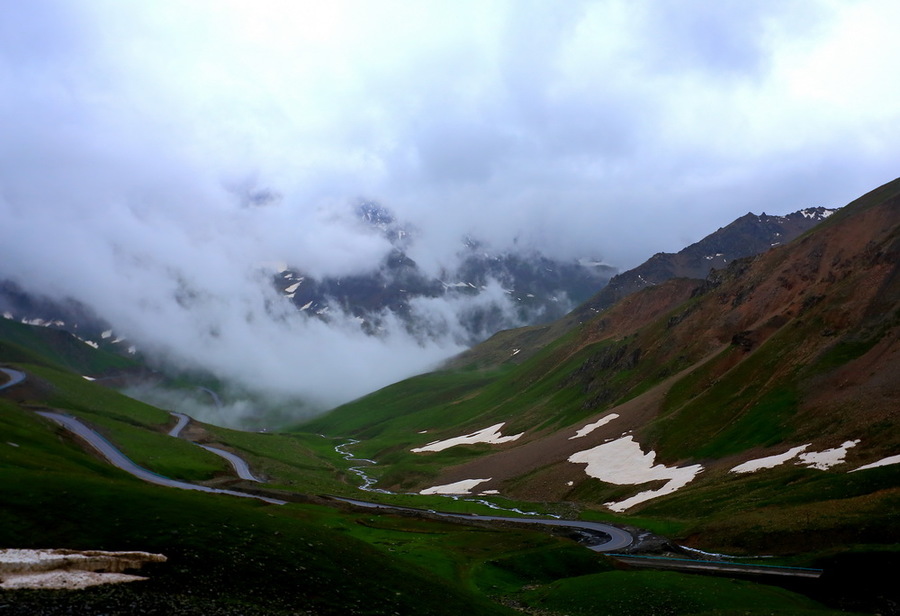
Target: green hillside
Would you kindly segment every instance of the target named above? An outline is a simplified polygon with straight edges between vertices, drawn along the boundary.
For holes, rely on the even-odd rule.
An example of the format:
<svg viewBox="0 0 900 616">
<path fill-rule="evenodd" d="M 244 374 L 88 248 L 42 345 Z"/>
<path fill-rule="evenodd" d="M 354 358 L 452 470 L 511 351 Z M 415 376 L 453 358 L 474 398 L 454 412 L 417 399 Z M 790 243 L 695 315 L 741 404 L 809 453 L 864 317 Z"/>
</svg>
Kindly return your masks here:
<svg viewBox="0 0 900 616">
<path fill-rule="evenodd" d="M 53 424 L 34 414 L 34 409 L 55 409 L 81 417 L 134 459 L 155 470 L 196 481 L 207 476 L 213 484 L 225 480 L 219 459 L 183 440 L 164 436 L 172 422 L 168 413 L 133 400 L 56 367 L 39 350 L 27 352 L 31 364 L 15 363 L 22 356 L 0 355 L 0 361 L 27 373 L 26 381 L 0 393 L 0 483 L 0 546 L 151 551 L 165 554 L 169 561 L 145 567 L 149 582 L 81 590 L 0 590 L 0 603 L 7 614 L 104 614 L 169 613 L 205 615 L 350 614 L 514 614 L 510 606 L 535 610 L 560 609 L 580 614 L 595 602 L 625 614 L 652 614 L 660 609 L 709 613 L 719 603 L 743 606 L 743 613 L 836 613 L 821 603 L 788 589 L 747 582 L 737 587 L 727 579 L 703 580 L 687 573 L 622 572 L 607 558 L 541 531 L 463 526 L 425 518 L 360 512 L 305 501 L 320 491 L 355 493 L 346 471 L 347 463 L 333 451 L 334 441 L 317 436 L 247 433 L 200 425 L 212 441 L 241 452 L 257 472 L 267 477 L 273 494 L 295 494 L 297 502 L 282 506 L 148 485 L 110 466 Z M 652 591 L 652 600 L 634 602 L 624 610 L 620 600 L 622 583 Z M 578 607 L 564 583 L 577 584 L 590 578 L 590 592 L 579 591 Z M 434 506 L 435 497 L 419 500 L 422 507 Z M 462 382 L 458 394 L 478 383 Z M 765 601 L 748 602 L 748 596 L 766 597 Z"/>
<path fill-rule="evenodd" d="M 80 374 L 94 376 L 136 368 L 140 365 L 134 360 L 110 352 L 103 349 L 94 349 L 71 334 L 57 329 L 28 325 L 8 319 L 0 318 L 0 351 L 5 361 L 35 363 L 68 370 Z"/>
<path fill-rule="evenodd" d="M 297 428 L 360 440 L 352 451 L 379 463 L 371 472 L 384 488 L 408 492 L 469 478 L 492 478 L 482 486 L 516 500 L 571 503 L 585 515 L 607 511 L 605 504 L 664 486 L 665 481 L 619 485 L 592 478 L 566 456 L 629 435 L 668 469 L 700 464 L 704 471 L 682 489 L 629 507 L 628 514 L 676 525 L 678 538 L 706 548 L 787 553 L 900 542 L 900 527 L 895 511 L 900 492 L 900 464 L 849 474 L 852 469 L 900 452 L 898 359 L 900 330 L 900 179 L 863 196 L 796 241 L 753 258 L 739 260 L 704 281 L 675 280 L 635 293 L 583 323 L 556 326 L 563 334 L 548 344 L 543 336 L 549 328 L 506 332 L 465 354 L 468 364 L 407 380 L 371 394 Z M 816 468 L 788 464 L 743 475 L 730 471 L 739 464 L 801 447 L 825 457 L 849 442 L 842 461 Z M 412 449 L 501 424 L 503 435 L 524 434 L 516 441 L 499 445 L 480 443 L 450 447 L 438 452 L 413 453 Z M 580 441 L 571 441 L 577 427 L 613 414 L 617 418 Z M 503 360 L 528 340 L 537 344 L 518 365 Z"/>
<path fill-rule="evenodd" d="M 451 368 L 402 381 L 283 433 L 241 432 L 191 421 L 189 438 L 170 437 L 174 416 L 81 376 L 143 370 L 139 363 L 91 348 L 65 333 L 0 321 L 0 364 L 26 372 L 26 381 L 0 392 L 0 546 L 154 551 L 170 559 L 148 567 L 149 582 L 81 591 L 0 591 L 0 605 L 8 614 L 596 614 L 772 614 L 885 613 L 898 601 L 891 577 L 900 562 L 900 464 L 856 470 L 900 451 L 897 371 L 900 341 L 900 179 L 874 191 L 789 245 L 734 263 L 703 281 L 678 279 L 643 290 L 589 319 L 500 334 Z M 420 510 L 489 511 L 483 503 L 415 492 L 473 477 L 485 482 L 494 503 L 628 525 L 644 538 L 634 549 L 691 556 L 680 544 L 780 564 L 825 569 L 821 580 L 744 579 L 636 569 L 577 545 L 562 531 L 451 523 Z M 168 477 L 287 500 L 285 505 L 148 485 L 101 460 L 77 438 L 34 413 L 47 410 L 73 415 L 91 426 L 141 466 Z M 388 493 L 365 493 L 363 497 L 420 509 L 395 513 L 352 508 L 321 495 L 360 496 L 358 479 L 336 446 L 377 462 L 366 469 Z M 416 453 L 412 449 L 498 426 L 497 434 L 519 438 L 498 444 L 481 442 Z M 263 484 L 239 479 L 225 461 L 196 444 L 225 448 L 245 459 Z M 625 474 L 645 463 L 656 475 L 620 481 L 606 469 L 599 478 L 585 469 L 614 462 Z M 666 492 L 673 472 L 698 467 L 697 475 Z M 589 462 L 569 462 L 570 455 L 613 450 Z M 796 449 L 790 462 L 753 465 Z M 602 449 L 627 442 L 632 449 Z"/>
</svg>

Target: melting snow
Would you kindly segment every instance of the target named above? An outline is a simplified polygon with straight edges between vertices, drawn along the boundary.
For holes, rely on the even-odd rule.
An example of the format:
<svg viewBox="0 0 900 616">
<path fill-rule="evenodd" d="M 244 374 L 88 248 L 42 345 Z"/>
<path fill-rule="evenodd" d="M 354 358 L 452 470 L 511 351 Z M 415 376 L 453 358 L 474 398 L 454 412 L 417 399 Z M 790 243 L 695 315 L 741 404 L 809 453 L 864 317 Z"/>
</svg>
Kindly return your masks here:
<svg viewBox="0 0 900 616">
<path fill-rule="evenodd" d="M 762 469 L 773 468 L 795 457 L 811 445 L 806 444 L 791 449 L 784 453 L 753 460 L 748 461 L 737 466 L 731 469 L 731 472 L 742 473 L 747 473 Z"/>
<path fill-rule="evenodd" d="M 480 443 L 499 444 L 516 440 L 522 436 L 524 432 L 511 436 L 502 436 L 500 430 L 505 423 L 503 422 L 470 434 L 440 441 L 435 441 L 422 447 L 410 449 L 414 453 L 427 452 L 438 452 L 448 448 L 460 445 Z"/>
<path fill-rule="evenodd" d="M 848 449 L 857 445 L 860 441 L 858 439 L 853 441 L 846 441 L 839 447 L 817 452 L 804 453 L 800 455 L 800 464 L 804 464 L 809 468 L 814 468 L 820 470 L 827 470 L 831 467 L 843 463 Z"/>
<path fill-rule="evenodd" d="M 293 294 L 298 289 L 302 282 L 301 280 L 301 282 L 297 282 L 285 288 L 285 293 L 289 294 Z"/>
<path fill-rule="evenodd" d="M 110 329 L 111 330 L 106 330 L 101 333 L 101 338 L 104 339 L 110 338 L 112 335 L 112 330 Z"/>
<path fill-rule="evenodd" d="M 683 467 L 667 467 L 661 464 L 654 464 L 656 454 L 652 450 L 645 454 L 630 435 L 572 455 L 568 458 L 569 462 L 586 464 L 585 474 L 605 482 L 620 485 L 636 485 L 657 480 L 669 480 L 660 489 L 643 491 L 623 501 L 603 503 L 611 511 L 622 512 L 642 502 L 664 495 L 672 493 L 691 482 L 698 473 L 702 472 L 703 466 L 699 464 Z"/>
<path fill-rule="evenodd" d="M 896 464 L 900 463 L 900 455 L 893 455 L 895 456 L 890 456 L 878 461 L 860 467 L 849 472 L 854 472 L 864 470 L 890 465 Z"/>
<path fill-rule="evenodd" d="M 459 481 L 454 483 L 427 488 L 420 491 L 421 495 L 442 494 L 470 494 L 471 490 L 477 485 L 491 480 L 490 477 L 485 479 L 471 479 Z"/>
<path fill-rule="evenodd" d="M 817 452 L 802 453 L 812 444 L 807 444 L 792 448 L 784 453 L 749 461 L 732 468 L 730 472 L 747 473 L 762 469 L 771 469 L 796 457 L 800 457 L 796 464 L 819 470 L 826 470 L 838 464 L 843 463 L 848 449 L 857 445 L 861 441 L 856 440 L 845 442 L 839 447 Z"/>
<path fill-rule="evenodd" d="M 310 301 L 300 308 L 302 309 L 300 310 L 307 310 L 312 306 L 313 302 L 314 301 Z"/>
<path fill-rule="evenodd" d="M 578 430 L 575 435 L 568 438 L 571 440 L 585 436 L 596 429 L 619 417 L 618 413 L 612 413 L 605 416 L 593 423 L 587 425 Z"/>
<path fill-rule="evenodd" d="M 142 577 L 122 574 L 123 570 L 136 569 L 148 562 L 165 562 L 166 556 L 142 552 L 121 552 L 58 550 L 5 549 L 0 551 L 0 587 L 5 589 L 28 588 L 59 589 L 78 589 L 103 584 L 127 582 L 147 579 Z"/>
</svg>

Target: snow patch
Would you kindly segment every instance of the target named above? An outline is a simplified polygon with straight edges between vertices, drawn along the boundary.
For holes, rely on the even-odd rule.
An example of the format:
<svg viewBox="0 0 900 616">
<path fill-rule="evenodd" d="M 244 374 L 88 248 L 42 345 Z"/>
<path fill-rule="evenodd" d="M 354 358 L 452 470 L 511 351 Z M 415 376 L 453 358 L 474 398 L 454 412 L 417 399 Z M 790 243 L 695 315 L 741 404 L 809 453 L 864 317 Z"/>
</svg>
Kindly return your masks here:
<svg viewBox="0 0 900 616">
<path fill-rule="evenodd" d="M 286 288 L 284 292 L 287 294 L 291 294 L 295 293 L 297 289 L 298 289 L 302 282 L 297 282 L 287 287 Z"/>
<path fill-rule="evenodd" d="M 900 455 L 893 455 L 895 456 L 890 456 L 878 461 L 857 468 L 849 472 L 853 472 L 886 466 L 900 463 Z"/>
<path fill-rule="evenodd" d="M 525 432 L 510 436 L 501 436 L 500 429 L 506 424 L 503 422 L 466 435 L 440 441 L 434 441 L 422 447 L 410 449 L 413 453 L 430 452 L 438 452 L 458 445 L 462 445 L 480 443 L 499 444 L 514 441 L 522 436 Z"/>
<path fill-rule="evenodd" d="M 35 588 L 48 589 L 76 589 L 103 584 L 128 582 L 146 579 L 142 577 L 122 574 L 124 570 L 137 569 L 147 562 L 166 562 L 166 556 L 143 552 L 121 552 L 23 549 L 0 549 L 0 588 L 9 589 Z"/>
<path fill-rule="evenodd" d="M 817 452 L 804 453 L 800 455 L 800 463 L 810 468 L 814 468 L 818 470 L 827 470 L 833 466 L 843 463 L 848 449 L 857 445 L 861 441 L 859 439 L 852 441 L 846 441 L 839 447 Z"/>
<path fill-rule="evenodd" d="M 419 492 L 423 495 L 444 494 L 470 494 L 472 489 L 477 485 L 491 480 L 493 478 L 486 478 L 484 479 L 470 479 L 424 489 Z"/>
<path fill-rule="evenodd" d="M 618 413 L 612 413 L 605 416 L 593 423 L 587 425 L 578 430 L 575 435 L 568 438 L 571 440 L 585 436 L 600 427 L 619 417 Z"/>
<path fill-rule="evenodd" d="M 740 473 L 748 473 L 763 469 L 773 468 L 790 460 L 797 456 L 811 445 L 806 444 L 791 449 L 784 453 L 748 461 L 741 464 L 731 469 L 731 472 Z"/>
<path fill-rule="evenodd" d="M 770 469 L 789 461 L 795 457 L 799 457 L 797 464 L 820 470 L 827 470 L 833 466 L 843 463 L 848 449 L 857 445 L 861 441 L 857 440 L 847 441 L 838 447 L 818 452 L 803 453 L 812 444 L 807 444 L 795 447 L 783 453 L 749 461 L 732 468 L 730 472 L 747 473 L 762 469 Z"/>
<path fill-rule="evenodd" d="M 605 482 L 620 485 L 637 485 L 651 481 L 668 480 L 660 489 L 643 491 L 623 501 L 603 503 L 606 507 L 615 512 L 622 512 L 638 504 L 657 497 L 672 493 L 691 482 L 703 470 L 703 466 L 699 464 L 683 467 L 667 467 L 661 464 L 654 464 L 656 454 L 652 450 L 645 454 L 631 435 L 570 455 L 569 462 L 586 464 L 585 474 Z"/>
</svg>

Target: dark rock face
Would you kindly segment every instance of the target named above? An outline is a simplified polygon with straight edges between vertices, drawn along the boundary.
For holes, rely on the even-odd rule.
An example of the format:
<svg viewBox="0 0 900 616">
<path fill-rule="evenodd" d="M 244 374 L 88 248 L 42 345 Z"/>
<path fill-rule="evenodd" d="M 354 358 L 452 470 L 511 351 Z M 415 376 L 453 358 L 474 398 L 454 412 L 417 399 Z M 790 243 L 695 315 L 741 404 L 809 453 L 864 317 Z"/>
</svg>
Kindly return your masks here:
<svg viewBox="0 0 900 616">
<path fill-rule="evenodd" d="M 390 241 L 394 249 L 367 273 L 341 277 L 316 278 L 298 269 L 289 269 L 276 276 L 275 285 L 301 310 L 327 318 L 328 311 L 336 309 L 359 318 L 371 332 L 376 333 L 387 311 L 401 318 L 412 331 L 427 335 L 442 334 L 440 324 L 418 322 L 414 308 L 416 300 L 440 298 L 451 300 L 475 299 L 486 293 L 493 296 L 461 309 L 457 316 L 464 335 L 463 343 L 475 343 L 502 329 L 553 321 L 566 313 L 606 284 L 616 270 L 610 266 L 552 259 L 535 250 L 492 252 L 476 238 L 462 238 L 456 264 L 443 269 L 436 275 L 427 275 L 406 252 L 416 238 L 416 230 L 397 222 L 391 213 L 376 203 L 366 202 L 357 207 L 358 220 Z"/>
<path fill-rule="evenodd" d="M 785 216 L 756 215 L 749 213 L 677 253 L 658 253 L 636 268 L 614 276 L 604 288 L 587 302 L 581 309 L 590 312 L 599 312 L 635 291 L 676 278 L 706 279 L 712 269 L 721 269 L 734 260 L 763 253 L 773 247 L 787 243 L 803 234 L 829 216 L 834 210 L 817 207 L 801 210 Z"/>
</svg>

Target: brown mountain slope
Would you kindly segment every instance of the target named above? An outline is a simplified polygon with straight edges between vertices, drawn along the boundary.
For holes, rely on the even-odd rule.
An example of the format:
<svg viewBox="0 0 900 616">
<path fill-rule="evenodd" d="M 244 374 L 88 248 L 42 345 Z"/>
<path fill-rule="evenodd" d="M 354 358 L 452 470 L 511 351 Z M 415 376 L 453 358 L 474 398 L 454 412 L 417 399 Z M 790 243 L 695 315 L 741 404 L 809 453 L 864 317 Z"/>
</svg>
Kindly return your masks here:
<svg viewBox="0 0 900 616">
<path fill-rule="evenodd" d="M 580 404 L 596 413 L 562 429 L 529 431 L 535 416 L 518 408 L 491 411 L 492 420 L 507 417 L 510 433 L 525 430 L 525 436 L 486 455 L 446 469 L 431 485 L 473 478 L 492 478 L 477 489 L 497 489 L 510 496 L 544 500 L 612 501 L 659 483 L 623 488 L 604 487 L 585 474 L 585 466 L 567 461 L 568 457 L 629 433 L 645 452 L 655 451 L 659 462 L 671 468 L 702 464 L 704 478 L 724 477 L 736 464 L 805 445 L 808 452 L 821 452 L 851 442 L 842 471 L 899 453 L 900 349 L 900 272 L 900 181 L 895 181 L 857 200 L 821 226 L 792 243 L 713 273 L 702 288 L 680 279 L 634 294 L 582 326 L 540 364 L 545 379 L 559 378 L 556 371 L 600 341 L 614 342 L 615 352 L 604 346 L 564 377 L 560 386 L 581 392 Z M 615 412 L 618 417 L 582 438 L 570 440 L 576 429 Z"/>
<path fill-rule="evenodd" d="M 493 366 L 509 363 L 519 364 L 536 353 L 541 348 L 621 300 L 641 290 L 654 287 L 675 278 L 706 279 L 712 269 L 724 267 L 733 260 L 763 253 L 773 247 L 789 242 L 833 215 L 837 211 L 819 207 L 805 209 L 783 216 L 747 214 L 676 253 L 657 253 L 641 265 L 612 277 L 601 290 L 566 316 L 553 323 L 501 332 L 488 341 L 462 354 L 451 362 L 452 367 L 479 366 Z M 516 354 L 510 355 L 509 348 L 520 349 Z"/>
</svg>

